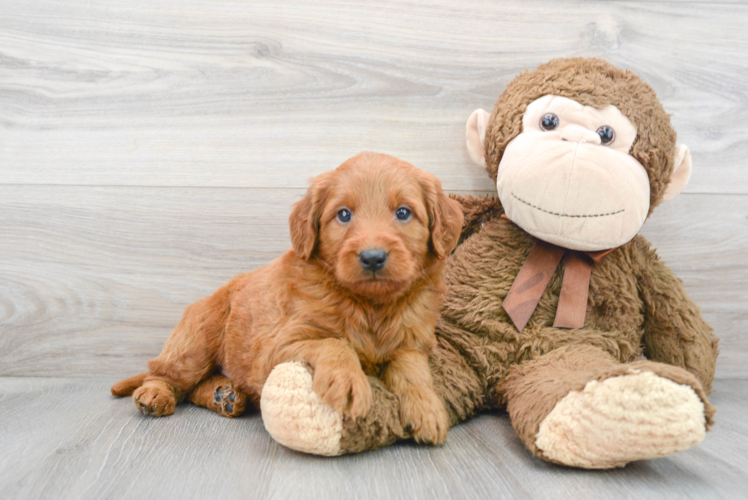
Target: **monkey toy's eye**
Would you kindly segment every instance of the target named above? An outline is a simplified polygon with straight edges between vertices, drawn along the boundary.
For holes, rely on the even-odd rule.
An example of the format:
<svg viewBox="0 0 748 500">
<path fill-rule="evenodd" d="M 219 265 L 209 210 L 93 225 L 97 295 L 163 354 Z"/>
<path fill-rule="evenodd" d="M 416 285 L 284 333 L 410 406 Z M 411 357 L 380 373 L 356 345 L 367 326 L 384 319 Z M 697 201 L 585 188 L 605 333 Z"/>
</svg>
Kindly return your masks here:
<svg viewBox="0 0 748 500">
<path fill-rule="evenodd" d="M 548 131 L 553 130 L 557 128 L 559 124 L 559 119 L 556 114 L 551 113 L 547 113 L 542 117 L 540 121 L 540 125 L 543 130 Z"/>
<path fill-rule="evenodd" d="M 597 133 L 600 137 L 602 145 L 609 145 L 614 141 L 615 137 L 615 133 L 614 129 L 609 126 L 605 125 L 598 128 Z"/>
<path fill-rule="evenodd" d="M 341 208 L 337 213 L 337 220 L 342 224 L 347 224 L 352 218 L 352 213 L 349 209 L 345 208 Z"/>
<path fill-rule="evenodd" d="M 395 212 L 395 215 L 398 220 L 404 222 L 405 222 L 411 219 L 412 213 L 410 209 L 404 206 L 400 206 Z"/>
</svg>

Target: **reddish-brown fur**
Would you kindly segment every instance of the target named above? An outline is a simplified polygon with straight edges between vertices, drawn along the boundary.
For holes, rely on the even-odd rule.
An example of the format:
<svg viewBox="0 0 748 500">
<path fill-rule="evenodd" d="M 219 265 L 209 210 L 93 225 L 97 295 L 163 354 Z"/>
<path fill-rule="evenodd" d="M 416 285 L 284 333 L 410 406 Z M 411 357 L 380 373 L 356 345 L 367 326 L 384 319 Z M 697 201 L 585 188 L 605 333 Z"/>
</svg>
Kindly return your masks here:
<svg viewBox="0 0 748 500">
<path fill-rule="evenodd" d="M 373 396 L 366 375 L 380 376 L 387 387 L 400 398 L 402 424 L 410 425 L 419 441 L 443 442 L 450 424 L 441 400 L 434 394 L 427 356 L 435 344 L 434 328 L 446 288 L 440 279 L 445 258 L 456 246 L 463 220 L 459 203 L 446 197 L 437 178 L 393 157 L 366 152 L 347 161 L 337 169 L 318 176 L 303 199 L 296 204 L 289 221 L 293 248 L 268 266 L 237 277 L 210 296 L 190 306 L 165 345 L 161 355 L 149 362 L 149 372 L 120 382 L 111 388 L 114 395 L 132 394 L 139 409 L 156 416 L 173 414 L 175 405 L 202 381 L 223 369 L 235 386 L 257 404 L 268 373 L 279 363 L 296 360 L 307 362 L 314 370 L 314 390 L 330 405 L 355 417 L 368 413 Z M 390 256 L 375 280 L 362 267 L 357 256 L 363 249 L 384 248 Z M 393 212 L 404 204 L 410 208 L 414 217 L 407 223 L 397 220 Z M 340 224 L 335 215 L 344 206 L 354 213 L 351 223 Z"/>
</svg>

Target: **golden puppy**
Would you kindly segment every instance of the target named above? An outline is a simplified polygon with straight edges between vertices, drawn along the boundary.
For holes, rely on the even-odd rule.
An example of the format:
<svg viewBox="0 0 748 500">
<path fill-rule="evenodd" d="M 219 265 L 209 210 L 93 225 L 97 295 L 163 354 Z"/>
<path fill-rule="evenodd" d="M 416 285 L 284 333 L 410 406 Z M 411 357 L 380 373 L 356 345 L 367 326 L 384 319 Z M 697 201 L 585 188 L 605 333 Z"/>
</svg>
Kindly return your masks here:
<svg viewBox="0 0 748 500">
<path fill-rule="evenodd" d="M 194 402 L 230 417 L 242 412 L 247 397 L 257 404 L 268 375 L 277 364 L 293 360 L 307 362 L 313 368 L 314 389 L 327 404 L 354 417 L 367 414 L 373 398 L 366 374 L 380 377 L 389 390 L 400 398 L 402 424 L 410 426 L 417 441 L 442 444 L 450 424 L 445 408 L 434 390 L 427 357 L 435 342 L 434 328 L 446 288 L 440 278 L 446 256 L 455 248 L 463 221 L 460 204 L 444 195 L 438 178 L 396 158 L 381 154 L 363 153 L 344 162 L 339 168 L 316 177 L 304 198 L 295 205 L 290 218 L 292 249 L 268 266 L 237 277 L 210 296 L 188 307 L 181 322 L 177 325 L 159 356 L 148 363 L 149 371 L 115 384 L 111 392 L 116 395 L 132 395 L 139 410 L 155 416 L 169 415 L 186 395 Z"/>
</svg>

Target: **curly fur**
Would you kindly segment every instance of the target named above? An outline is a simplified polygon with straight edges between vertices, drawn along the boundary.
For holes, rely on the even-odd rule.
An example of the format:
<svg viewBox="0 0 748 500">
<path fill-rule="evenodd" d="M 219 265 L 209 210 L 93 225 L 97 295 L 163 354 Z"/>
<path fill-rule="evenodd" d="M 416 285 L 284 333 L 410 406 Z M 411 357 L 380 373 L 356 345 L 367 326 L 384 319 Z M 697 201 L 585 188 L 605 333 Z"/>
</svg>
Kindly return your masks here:
<svg viewBox="0 0 748 500">
<path fill-rule="evenodd" d="M 458 203 L 445 196 L 437 177 L 387 155 L 368 153 L 354 157 L 335 170 L 316 177 L 306 196 L 296 204 L 290 219 L 291 237 L 294 248 L 265 268 L 239 276 L 210 296 L 189 307 L 159 356 L 149 362 L 149 372 L 115 384 L 111 392 L 116 395 L 132 394 L 138 409 L 156 416 L 172 414 L 175 405 L 189 393 L 192 401 L 212 408 L 213 386 L 237 391 L 242 403 L 245 396 L 257 403 L 268 375 L 278 363 L 301 360 L 314 368 L 314 390 L 331 406 L 355 417 L 367 414 L 373 397 L 366 375 L 381 377 L 387 388 L 398 396 L 403 425 L 409 425 L 416 436 L 430 442 L 443 442 L 449 425 L 445 411 L 433 390 L 427 355 L 435 343 L 434 327 L 446 288 L 441 281 L 445 255 L 456 246 L 463 217 Z M 358 255 L 368 248 L 383 248 L 389 255 L 386 265 L 375 275 L 363 269 Z M 404 205 L 409 206 L 413 217 L 406 222 L 395 219 L 395 209 Z M 342 206 L 354 213 L 351 222 L 342 225 L 335 217 Z M 228 417 L 237 413 L 238 404 L 229 404 Z M 222 371 L 231 379 L 232 385 L 216 371 Z"/>
</svg>

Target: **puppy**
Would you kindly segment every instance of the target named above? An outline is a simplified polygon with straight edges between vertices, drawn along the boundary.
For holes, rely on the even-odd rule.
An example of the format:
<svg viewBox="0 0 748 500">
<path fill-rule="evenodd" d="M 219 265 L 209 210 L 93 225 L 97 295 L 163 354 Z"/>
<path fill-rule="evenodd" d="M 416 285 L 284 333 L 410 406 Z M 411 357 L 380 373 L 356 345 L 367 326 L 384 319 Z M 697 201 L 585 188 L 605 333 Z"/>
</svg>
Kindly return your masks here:
<svg viewBox="0 0 748 500">
<path fill-rule="evenodd" d="M 387 388 L 399 397 L 402 422 L 419 442 L 444 443 L 450 423 L 446 410 L 434 390 L 427 356 L 435 343 L 434 329 L 446 287 L 440 280 L 445 258 L 457 244 L 463 220 L 460 204 L 444 195 L 438 178 L 396 158 L 382 154 L 362 153 L 344 162 L 339 168 L 316 177 L 304 198 L 295 204 L 289 221 L 293 248 L 268 266 L 235 278 L 214 294 L 188 307 L 181 322 L 177 325 L 159 356 L 148 363 L 149 371 L 114 385 L 113 395 L 131 395 L 140 411 L 156 416 L 172 414 L 176 404 L 188 395 L 193 402 L 216 410 L 218 401 L 224 401 L 217 411 L 230 417 L 243 411 L 245 397 L 257 404 L 268 375 L 277 364 L 294 360 L 306 362 L 313 370 L 313 389 L 330 406 L 355 418 L 368 413 L 373 397 L 367 375 L 380 377 Z"/>
</svg>

